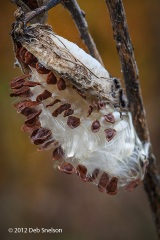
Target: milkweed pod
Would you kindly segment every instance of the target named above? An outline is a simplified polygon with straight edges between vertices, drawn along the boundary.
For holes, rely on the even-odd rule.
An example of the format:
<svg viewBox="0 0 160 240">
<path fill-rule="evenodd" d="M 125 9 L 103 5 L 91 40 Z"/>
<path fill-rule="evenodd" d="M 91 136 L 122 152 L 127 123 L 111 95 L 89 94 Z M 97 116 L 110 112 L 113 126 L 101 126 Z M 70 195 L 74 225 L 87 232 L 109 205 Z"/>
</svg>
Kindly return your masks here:
<svg viewBox="0 0 160 240">
<path fill-rule="evenodd" d="M 33 102 L 34 113 L 33 108 L 27 110 L 28 114 L 25 123 L 29 129 L 32 143 L 39 144 L 39 149 L 47 148 L 49 145 L 53 150 L 53 156 L 55 164 L 58 164 L 60 170 L 66 172 L 77 172 L 82 180 L 95 183 L 101 192 L 105 192 L 112 195 L 116 194 L 119 187 L 124 187 L 130 190 L 136 186 L 136 183 L 143 179 L 145 171 L 144 165 L 148 163 L 145 151 L 142 144 L 138 138 L 132 123 L 131 113 L 122 108 L 121 99 L 123 93 L 119 80 L 110 77 L 106 69 L 96 60 L 89 55 L 75 44 L 55 34 L 49 25 L 34 24 L 23 28 L 17 27 L 21 25 L 15 24 L 12 35 L 15 46 L 16 57 L 24 73 L 30 75 L 29 80 L 24 77 L 17 94 L 14 88 L 12 96 L 17 95 L 25 101 Z M 36 84 L 27 85 L 31 94 L 24 94 L 21 90 L 24 86 L 25 81 L 35 82 Z M 19 56 L 19 52 L 25 52 L 25 56 L 30 56 L 28 62 L 23 58 Z M 37 120 L 39 124 L 37 128 Z M 74 169 L 73 171 L 68 169 Z"/>
</svg>

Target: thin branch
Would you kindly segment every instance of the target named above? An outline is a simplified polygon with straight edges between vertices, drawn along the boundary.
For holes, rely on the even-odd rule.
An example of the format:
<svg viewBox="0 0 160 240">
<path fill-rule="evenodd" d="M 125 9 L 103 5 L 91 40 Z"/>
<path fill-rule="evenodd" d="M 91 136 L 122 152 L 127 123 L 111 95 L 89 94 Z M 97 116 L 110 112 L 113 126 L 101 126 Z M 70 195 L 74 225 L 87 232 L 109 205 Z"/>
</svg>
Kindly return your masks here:
<svg viewBox="0 0 160 240">
<path fill-rule="evenodd" d="M 72 0 L 68 1 L 69 0 L 63 0 L 62 2 L 63 6 L 67 8 L 69 11 L 72 17 L 73 18 L 78 29 L 82 40 L 83 40 L 89 51 L 90 55 L 96 59 L 103 65 L 103 62 L 98 51 L 94 42 L 89 32 L 87 23 L 85 19 L 85 14 L 80 8 L 76 0 Z"/>
<path fill-rule="evenodd" d="M 21 7 L 25 14 L 30 12 L 35 9 L 42 6 L 47 1 L 45 0 L 11 0 L 11 2 L 15 4 L 19 7 Z M 41 23 L 41 24 L 45 23 L 45 22 L 47 18 L 47 12 L 44 13 L 37 16 L 31 20 L 31 23 Z"/>
<path fill-rule="evenodd" d="M 129 108 L 131 112 L 135 128 L 138 135 L 140 139 L 144 144 L 150 141 L 149 133 L 146 121 L 145 108 L 144 110 L 143 101 L 141 95 L 141 91 L 139 83 L 139 78 L 137 65 L 135 60 L 133 48 L 129 33 L 125 12 L 122 0 L 106 0 L 106 2 L 109 12 L 112 24 L 114 40 L 115 40 L 118 54 L 119 54 L 123 75 L 126 88 L 126 92 L 129 104 Z M 155 162 L 154 156 L 150 146 L 149 153 L 149 162 L 148 171 L 145 178 L 144 182 L 144 186 L 150 203 L 151 208 L 155 222 L 159 239 L 160 237 L 160 180 Z"/>
<path fill-rule="evenodd" d="M 134 55 L 133 48 L 129 34 L 128 27 L 126 22 L 126 18 L 122 2 L 121 0 L 106 0 L 107 5 L 109 10 L 111 20 L 113 29 L 113 33 L 116 44 L 117 50 L 120 58 L 122 69 L 124 79 L 126 87 L 126 92 L 129 103 L 129 107 L 132 113 L 133 120 L 135 125 L 135 127 L 140 138 L 142 142 L 148 142 L 149 140 L 149 135 L 147 127 L 145 112 L 143 107 L 143 103 L 141 95 L 141 91 L 139 85 L 139 78 L 138 71 Z"/>
<path fill-rule="evenodd" d="M 49 1 L 42 6 L 33 10 L 33 11 L 26 14 L 25 19 L 25 24 L 32 20 L 33 18 L 41 14 L 42 13 L 46 12 L 50 9 L 59 4 L 62 0 L 51 0 Z"/>
</svg>

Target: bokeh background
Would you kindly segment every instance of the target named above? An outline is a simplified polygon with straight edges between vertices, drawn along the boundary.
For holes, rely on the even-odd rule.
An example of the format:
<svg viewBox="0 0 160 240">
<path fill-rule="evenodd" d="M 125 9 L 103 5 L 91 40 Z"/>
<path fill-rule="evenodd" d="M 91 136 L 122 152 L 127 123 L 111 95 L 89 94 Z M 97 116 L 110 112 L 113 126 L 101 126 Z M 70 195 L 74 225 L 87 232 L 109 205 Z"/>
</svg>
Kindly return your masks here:
<svg viewBox="0 0 160 240">
<path fill-rule="evenodd" d="M 9 34 L 14 17 L 15 6 L 8 1 L 0 1 L 0 167 L 0 238 L 4 240 L 48 240 L 52 239 L 63 240 L 79 240 L 83 239 L 94 240 L 157 240 L 156 233 L 146 195 L 142 184 L 134 191 L 130 193 L 122 191 L 115 196 L 109 196 L 98 192 L 95 186 L 82 182 L 75 176 L 68 176 L 54 169 L 52 161 L 51 152 L 37 152 L 36 147 L 31 144 L 26 133 L 21 132 L 20 128 L 23 122 L 23 117 L 18 115 L 12 106 L 14 100 L 9 97 L 10 90 L 9 83 L 12 78 L 21 74 L 19 69 L 13 68 L 14 58 L 12 47 L 12 43 Z M 159 19 L 160 13 L 160 4 L 159 0 L 124 0 L 131 37 L 135 48 L 135 54 L 139 69 L 142 92 L 147 114 L 147 119 L 154 151 L 158 161 L 160 157 L 159 139 L 160 131 L 160 109 L 159 105 L 160 101 L 160 89 L 159 77 L 160 66 L 159 62 L 160 54 L 160 23 Z M 80 7 L 86 12 L 86 18 L 88 22 L 90 31 L 95 41 L 100 52 L 106 67 L 111 74 L 122 79 L 119 60 L 115 48 L 108 14 L 104 0 L 86 0 L 88 1 L 79 0 Z M 79 46 L 84 47 L 82 43 L 76 28 L 68 12 L 60 4 L 50 11 L 48 21 L 53 27 L 55 32 L 78 44 Z M 9 227 L 54 228 L 63 228 L 63 234 L 10 234 L 6 231 Z"/>
</svg>

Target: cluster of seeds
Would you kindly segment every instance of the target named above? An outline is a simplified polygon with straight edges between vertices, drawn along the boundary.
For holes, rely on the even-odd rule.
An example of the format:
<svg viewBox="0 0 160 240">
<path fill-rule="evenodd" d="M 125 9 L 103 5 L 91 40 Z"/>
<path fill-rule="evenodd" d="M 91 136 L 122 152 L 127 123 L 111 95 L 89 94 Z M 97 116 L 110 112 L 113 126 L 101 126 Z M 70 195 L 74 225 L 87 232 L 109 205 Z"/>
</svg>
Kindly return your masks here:
<svg viewBox="0 0 160 240">
<path fill-rule="evenodd" d="M 101 135 L 96 135 L 96 138 L 103 138 L 98 142 L 103 142 L 104 147 L 112 141 L 116 135 L 116 131 L 113 127 L 116 121 L 116 115 L 111 112 L 107 112 L 111 109 L 106 110 L 106 106 L 99 101 L 87 102 L 87 96 L 82 93 L 82 92 L 52 71 L 47 69 L 40 63 L 36 57 L 21 46 L 16 50 L 16 57 L 18 61 L 29 67 L 29 74 L 25 74 L 12 80 L 10 85 L 12 90 L 11 97 L 20 97 L 21 101 L 13 105 L 17 110 L 17 112 L 23 114 L 26 118 L 22 129 L 30 134 L 30 138 L 32 143 L 39 146 L 39 150 L 53 148 L 53 159 L 58 166 L 58 169 L 63 172 L 69 174 L 76 173 L 84 182 L 93 182 L 97 184 L 99 191 L 113 195 L 117 193 L 118 183 L 118 177 L 108 173 L 94 164 L 90 169 L 89 165 L 89 161 L 80 161 L 74 152 L 72 155 L 66 151 L 65 143 L 60 139 L 54 137 L 54 128 L 50 127 L 53 124 L 45 124 L 44 117 L 51 119 L 50 121 L 54 122 L 58 116 L 62 116 L 59 121 L 64 121 L 66 130 L 70 128 L 72 132 L 82 124 L 90 124 L 90 126 L 86 128 L 87 134 L 89 130 L 91 137 L 101 131 Z M 138 184 L 139 180 L 133 180 L 127 185 L 127 189 L 130 190 Z M 80 154 L 85 158 L 88 158 L 82 153 Z M 74 94 L 75 104 L 72 100 Z M 122 120 L 121 119 L 120 113 L 118 121 Z M 99 144 L 94 145 L 99 149 Z M 90 148 L 89 151 L 93 151 L 94 149 Z M 81 139 L 79 139 L 79 144 L 81 144 Z"/>
<path fill-rule="evenodd" d="M 100 192 L 105 192 L 111 195 L 116 194 L 119 187 L 124 186 L 128 190 L 133 190 L 143 178 L 146 164 L 144 151 L 141 143 L 137 137 L 132 122 L 130 113 L 121 109 L 123 101 L 122 96 L 122 90 L 118 80 L 110 78 L 108 73 L 97 61 L 80 49 L 74 44 L 61 37 L 54 34 L 48 26 L 38 25 L 28 27 L 23 36 L 22 31 L 20 31 L 20 41 L 15 40 L 15 35 L 13 34 L 16 52 L 15 51 L 16 58 L 22 69 L 25 74 L 12 80 L 10 85 L 12 90 L 11 97 L 18 97 L 15 106 L 17 112 L 23 114 L 26 118 L 22 129 L 30 134 L 31 143 L 38 145 L 38 150 L 53 149 L 53 161 L 60 171 L 69 174 L 76 173 L 83 182 L 92 182 L 97 185 Z M 16 38 L 18 33 L 15 28 Z"/>
</svg>

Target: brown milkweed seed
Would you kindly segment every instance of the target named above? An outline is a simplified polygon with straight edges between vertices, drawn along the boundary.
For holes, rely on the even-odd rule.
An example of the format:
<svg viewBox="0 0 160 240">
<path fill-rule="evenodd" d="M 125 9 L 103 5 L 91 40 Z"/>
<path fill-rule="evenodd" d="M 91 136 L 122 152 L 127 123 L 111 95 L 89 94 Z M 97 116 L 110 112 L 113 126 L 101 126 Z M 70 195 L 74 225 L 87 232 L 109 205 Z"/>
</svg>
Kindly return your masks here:
<svg viewBox="0 0 160 240">
<path fill-rule="evenodd" d="M 88 181 L 87 177 L 86 176 L 87 172 L 87 168 L 84 166 L 80 164 L 79 164 L 76 169 L 77 175 L 80 176 L 83 181 Z"/>
<path fill-rule="evenodd" d="M 111 141 L 115 135 L 116 134 L 116 130 L 111 128 L 106 129 L 104 130 L 106 135 L 106 139 L 109 141 Z"/>
<path fill-rule="evenodd" d="M 44 150 L 50 146 L 52 145 L 52 146 L 56 144 L 55 140 L 53 139 L 50 140 L 46 142 L 40 147 L 39 146 L 38 151 L 40 151 Z"/>
<path fill-rule="evenodd" d="M 35 87 L 36 86 L 41 85 L 39 82 L 27 81 L 26 80 L 23 84 L 23 86 Z"/>
<path fill-rule="evenodd" d="M 61 102 L 61 100 L 57 99 L 54 100 L 54 101 L 46 105 L 46 107 L 52 106 L 59 102 Z"/>
<path fill-rule="evenodd" d="M 65 104 L 64 104 L 57 108 L 52 114 L 52 116 L 56 117 L 64 111 L 70 108 L 71 106 L 72 105 L 67 103 Z"/>
<path fill-rule="evenodd" d="M 66 88 L 66 85 L 64 79 L 62 78 L 60 78 L 57 83 L 57 86 L 60 91 L 63 90 L 67 89 Z"/>
<path fill-rule="evenodd" d="M 37 59 L 34 55 L 27 51 L 25 53 L 25 62 L 26 64 L 32 66 L 30 67 L 36 68 L 36 64 L 38 60 Z"/>
<path fill-rule="evenodd" d="M 53 160 L 58 161 L 63 159 L 64 155 L 64 154 L 63 150 L 61 146 L 57 147 L 53 152 L 53 156 L 52 154 L 53 157 Z"/>
<path fill-rule="evenodd" d="M 57 79 L 55 75 L 50 71 L 50 73 L 48 75 L 46 80 L 47 84 L 56 84 L 57 83 Z"/>
<path fill-rule="evenodd" d="M 114 123 L 113 124 L 115 123 L 115 119 L 112 113 L 108 113 L 110 114 L 104 115 L 105 120 L 110 123 Z"/>
<path fill-rule="evenodd" d="M 94 181 L 97 177 L 99 173 L 99 169 L 95 169 L 92 173 L 92 175 L 88 177 L 88 181 L 90 182 Z"/>
<path fill-rule="evenodd" d="M 47 140 L 48 140 L 52 133 L 51 130 L 50 130 L 46 128 L 40 127 L 42 128 L 40 128 L 36 130 L 32 132 L 34 133 L 32 133 L 30 138 L 32 142 L 36 145 L 42 144 L 43 143 Z"/>
<path fill-rule="evenodd" d="M 91 131 L 94 133 L 98 132 L 99 131 L 101 126 L 98 120 L 96 120 L 92 123 L 91 127 Z"/>
<path fill-rule="evenodd" d="M 67 125 L 71 128 L 73 129 L 79 126 L 80 124 L 80 119 L 76 117 L 72 116 L 69 116 L 67 121 Z"/>
<path fill-rule="evenodd" d="M 40 111 L 36 111 L 28 115 L 26 121 L 25 119 L 25 124 L 28 126 L 32 126 L 36 124 L 37 119 L 40 114 L 41 114 L 42 110 L 38 110 Z"/>
<path fill-rule="evenodd" d="M 131 191 L 138 186 L 141 180 L 140 179 L 136 179 L 138 180 L 135 180 L 129 183 L 125 188 L 125 190 L 130 191 Z"/>
<path fill-rule="evenodd" d="M 24 109 L 29 108 L 35 107 L 36 106 L 40 104 L 36 101 L 26 100 L 25 100 L 23 101 L 22 101 L 18 103 L 14 104 L 14 106 L 16 109 L 18 113 L 22 113 L 23 114 Z"/>
<path fill-rule="evenodd" d="M 114 177 L 110 180 L 109 184 L 106 188 L 107 193 L 111 195 L 115 195 L 117 193 L 117 189 L 118 179 L 115 177 Z"/>
<path fill-rule="evenodd" d="M 100 178 L 98 185 L 98 190 L 101 192 L 106 192 L 106 187 L 108 186 L 109 182 L 109 177 L 107 173 L 103 172 Z"/>
<path fill-rule="evenodd" d="M 73 114 L 74 112 L 74 110 L 72 109 L 69 109 L 65 110 L 63 117 L 64 116 L 65 117 Z"/>
<path fill-rule="evenodd" d="M 32 115 L 30 114 L 37 114 L 38 111 L 34 108 L 30 107 L 24 107 L 26 108 L 22 108 L 21 113 L 28 118 Z"/>
<path fill-rule="evenodd" d="M 27 78 L 30 78 L 32 76 L 30 74 L 26 74 L 24 75 L 23 75 L 19 77 L 17 77 L 11 80 L 10 87 L 13 89 L 18 89 L 22 87 L 25 82 L 26 77 Z"/>
<path fill-rule="evenodd" d="M 23 124 L 21 128 L 22 130 L 31 134 L 34 130 L 39 129 L 41 126 L 40 122 L 36 119 L 35 123 L 33 124 L 35 125 L 30 126 L 25 125 L 27 124 Z"/>
<path fill-rule="evenodd" d="M 47 74 L 51 71 L 47 69 L 41 64 L 41 63 L 37 62 L 36 65 L 36 69 L 39 74 Z"/>
<path fill-rule="evenodd" d="M 62 164 L 58 166 L 58 169 L 63 172 L 67 174 L 71 174 L 75 172 L 75 170 L 73 166 L 69 163 L 62 163 Z"/>
<path fill-rule="evenodd" d="M 28 97 L 32 96 L 32 94 L 29 87 L 25 86 L 20 87 L 22 88 L 14 89 L 13 93 L 10 94 L 11 97 L 15 97 L 20 96 Z"/>
<path fill-rule="evenodd" d="M 43 100 L 47 99 L 52 96 L 52 93 L 47 90 L 44 90 L 42 93 L 37 96 L 36 101 L 39 102 L 43 101 Z"/>
</svg>

